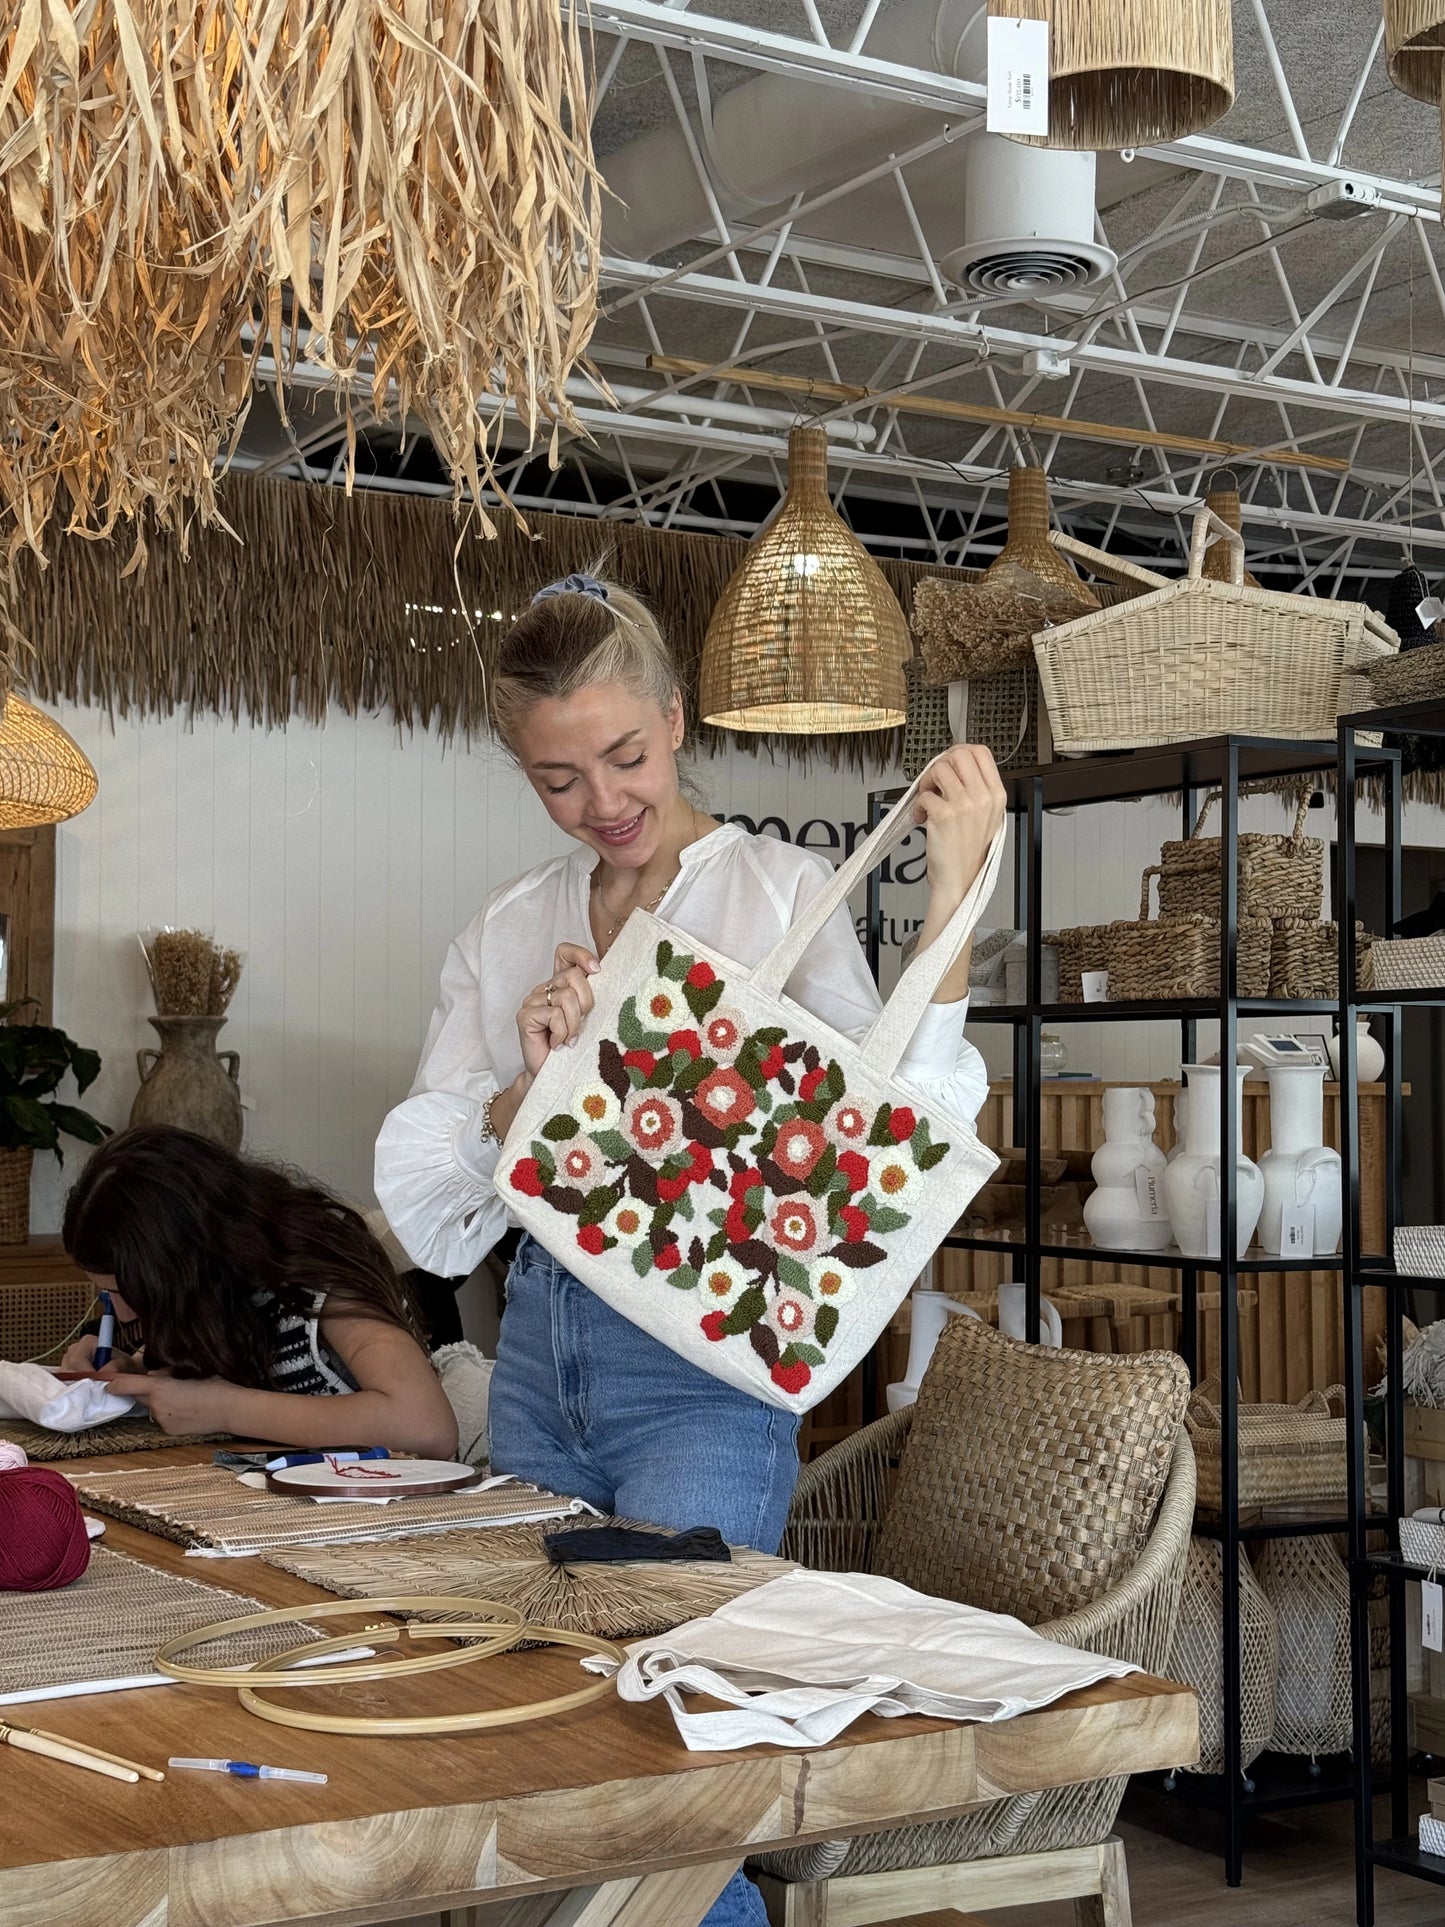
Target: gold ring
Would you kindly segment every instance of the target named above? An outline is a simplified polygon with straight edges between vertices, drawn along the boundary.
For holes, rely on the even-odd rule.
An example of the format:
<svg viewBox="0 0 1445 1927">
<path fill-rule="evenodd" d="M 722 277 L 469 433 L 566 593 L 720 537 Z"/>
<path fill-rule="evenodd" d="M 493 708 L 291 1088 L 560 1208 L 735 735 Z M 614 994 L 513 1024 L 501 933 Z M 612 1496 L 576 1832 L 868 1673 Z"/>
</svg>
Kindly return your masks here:
<svg viewBox="0 0 1445 1927">
<path fill-rule="evenodd" d="M 553 1007 L 553 999 L 556 986 L 554 982 L 549 982 L 546 991 L 546 1002 L 549 1009 Z"/>
</svg>

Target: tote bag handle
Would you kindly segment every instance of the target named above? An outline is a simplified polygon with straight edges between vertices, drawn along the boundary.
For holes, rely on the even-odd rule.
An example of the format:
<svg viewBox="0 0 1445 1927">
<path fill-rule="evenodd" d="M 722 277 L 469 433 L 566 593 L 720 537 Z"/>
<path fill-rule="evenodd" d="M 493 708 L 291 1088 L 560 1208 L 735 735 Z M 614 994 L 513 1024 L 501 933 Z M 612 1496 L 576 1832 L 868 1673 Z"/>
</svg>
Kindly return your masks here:
<svg viewBox="0 0 1445 1927">
<path fill-rule="evenodd" d="M 910 964 L 861 1045 L 880 1074 L 892 1076 L 936 990 L 978 922 L 997 882 L 1006 832 L 1001 824 L 974 882 L 936 940 Z M 843 864 L 753 972 L 753 983 L 760 991 L 778 996 L 805 952 L 849 894 L 915 827 L 911 813 L 928 772 L 927 767 L 883 820 Z"/>
</svg>

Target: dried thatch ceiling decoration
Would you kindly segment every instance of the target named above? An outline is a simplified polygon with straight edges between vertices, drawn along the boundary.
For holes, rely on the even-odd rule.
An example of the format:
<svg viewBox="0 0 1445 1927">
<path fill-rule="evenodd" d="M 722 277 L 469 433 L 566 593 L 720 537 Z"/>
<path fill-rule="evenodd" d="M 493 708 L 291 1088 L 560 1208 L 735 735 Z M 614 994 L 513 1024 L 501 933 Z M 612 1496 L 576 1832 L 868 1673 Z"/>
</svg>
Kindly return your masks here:
<svg viewBox="0 0 1445 1927">
<path fill-rule="evenodd" d="M 76 533 L 108 537 L 122 520 L 173 529 L 217 516 L 213 469 L 246 407 L 255 357 L 269 349 L 286 373 L 302 357 L 333 375 L 347 408 L 362 378 L 378 419 L 415 413 L 430 432 L 458 487 L 481 493 L 508 404 L 530 425 L 571 421 L 564 383 L 583 353 L 594 321 L 600 185 L 590 152 L 588 84 L 576 24 L 564 24 L 558 0 L 451 0 L 439 10 L 384 0 L 22 0 L 0 38 L 0 525 L 11 560 L 24 545 L 39 553 L 57 512 Z"/>
</svg>

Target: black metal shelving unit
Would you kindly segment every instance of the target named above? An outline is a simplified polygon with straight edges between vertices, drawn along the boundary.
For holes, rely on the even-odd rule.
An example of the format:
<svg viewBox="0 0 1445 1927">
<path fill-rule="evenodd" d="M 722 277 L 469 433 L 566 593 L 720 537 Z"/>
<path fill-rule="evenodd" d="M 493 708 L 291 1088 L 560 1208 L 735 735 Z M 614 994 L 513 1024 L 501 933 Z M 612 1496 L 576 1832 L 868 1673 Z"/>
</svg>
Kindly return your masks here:
<svg viewBox="0 0 1445 1927">
<path fill-rule="evenodd" d="M 1003 1252 L 1017 1260 L 1025 1283 L 1026 1337 L 1038 1342 L 1042 1263 L 1052 1256 L 1122 1262 L 1181 1274 L 1180 1354 L 1196 1380 L 1199 1276 L 1218 1277 L 1220 1293 L 1221 1513 L 1218 1527 L 1196 1527 L 1223 1541 L 1223 1773 L 1144 1776 L 1173 1799 L 1215 1813 L 1222 1822 L 1225 1877 L 1231 1887 L 1242 1882 L 1246 1826 L 1251 1816 L 1353 1795 L 1356 1777 L 1347 1756 L 1318 1764 L 1265 1754 L 1245 1776 L 1241 1754 L 1240 1545 L 1265 1537 L 1347 1530 L 1344 1516 L 1265 1525 L 1241 1520 L 1238 1505 L 1238 1279 L 1259 1271 L 1348 1269 L 1345 1257 L 1290 1259 L 1258 1253 L 1236 1258 L 1237 1204 L 1233 1157 L 1221 1155 L 1220 1256 L 1189 1257 L 1174 1249 L 1141 1253 L 1043 1241 L 1041 1212 L 1041 1033 L 1045 1024 L 1168 1021 L 1179 1023 L 1181 1062 L 1194 1062 L 1198 1021 L 1218 1021 L 1220 1063 L 1236 1061 L 1240 1017 L 1338 1016 L 1336 1001 L 1242 998 L 1237 994 L 1238 806 L 1241 787 L 1257 781 L 1327 773 L 1337 765 L 1338 744 L 1227 736 L 1004 773 L 1014 828 L 1014 923 L 1026 936 L 1028 997 L 1022 1005 L 971 1010 L 969 1023 L 1003 1024 L 1013 1028 L 1013 1134 L 1025 1157 L 1025 1225 L 1023 1238 L 954 1233 L 945 1247 Z M 1041 1001 L 1043 827 L 1047 812 L 1179 793 L 1184 837 L 1190 835 L 1201 791 L 1220 789 L 1221 904 L 1220 996 L 1167 1002 L 1047 1004 Z M 868 958 L 876 977 L 880 963 L 881 881 L 874 871 L 867 896 Z M 1238 1100 L 1233 1079 L 1221 1078 L 1221 1152 L 1234 1141 Z M 894 788 L 869 796 L 870 824 L 903 793 Z M 1353 928 L 1353 888 L 1342 925 Z M 1390 761 L 1376 751 L 1367 760 Z"/>
<path fill-rule="evenodd" d="M 1404 1561 L 1398 1551 L 1398 1520 L 1404 1509 L 1404 1409 L 1400 1394 L 1402 1340 L 1396 1295 L 1419 1287 L 1422 1279 L 1397 1273 L 1388 1259 L 1371 1258 L 1360 1251 L 1360 1181 L 1355 1022 L 1364 1012 L 1384 1020 L 1386 1060 L 1386 1248 L 1400 1220 L 1400 1150 L 1402 1139 L 1401 1019 L 1406 1006 L 1445 1005 L 1445 985 L 1437 990 L 1357 991 L 1355 923 L 1358 783 L 1362 771 L 1383 776 L 1385 855 L 1384 929 L 1390 931 L 1401 914 L 1402 803 L 1398 752 L 1371 748 L 1358 740 L 1363 730 L 1445 737 L 1445 702 L 1431 700 L 1341 718 L 1337 746 L 1338 833 L 1335 896 L 1340 933 L 1340 1110 L 1346 1210 L 1343 1250 L 1351 1587 L 1351 1662 L 1355 1749 L 1354 1753 L 1357 1927 L 1373 1927 L 1375 1868 L 1384 1867 L 1445 1886 L 1445 1858 L 1422 1852 L 1410 1826 L 1405 1584 L 1430 1575 Z M 1386 1506 L 1382 1519 L 1368 1516 L 1364 1404 L 1363 1289 L 1374 1287 L 1387 1291 L 1385 1436 Z M 1375 1838 L 1373 1794 L 1380 1789 L 1372 1762 L 1369 1604 L 1372 1588 L 1382 1575 L 1388 1587 L 1390 1652 L 1390 1836 Z M 1370 1535 L 1385 1532 L 1390 1550 L 1370 1551 Z"/>
</svg>

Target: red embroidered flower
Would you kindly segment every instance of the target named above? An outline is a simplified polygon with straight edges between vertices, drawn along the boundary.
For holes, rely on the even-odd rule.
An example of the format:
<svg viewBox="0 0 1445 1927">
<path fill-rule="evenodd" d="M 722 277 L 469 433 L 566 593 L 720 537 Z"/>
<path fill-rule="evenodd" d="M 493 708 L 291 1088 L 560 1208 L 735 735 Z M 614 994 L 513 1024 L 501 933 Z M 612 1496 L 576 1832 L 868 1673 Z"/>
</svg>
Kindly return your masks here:
<svg viewBox="0 0 1445 1927">
<path fill-rule="evenodd" d="M 845 1098 L 835 1105 L 824 1120 L 823 1128 L 828 1138 L 840 1151 L 852 1147 L 862 1147 L 866 1142 L 872 1120 L 856 1102 Z"/>
<path fill-rule="evenodd" d="M 713 1166 L 713 1154 L 708 1148 L 693 1140 L 687 1147 L 691 1160 L 690 1168 L 686 1175 L 689 1183 L 697 1184 L 706 1181 L 711 1174 Z"/>
<path fill-rule="evenodd" d="M 801 1101 L 808 1103 L 813 1101 L 819 1088 L 826 1078 L 826 1070 L 820 1066 L 805 1073 L 800 1081 L 799 1094 Z"/>
<path fill-rule="evenodd" d="M 838 1154 L 837 1167 L 847 1180 L 850 1193 L 865 1189 L 869 1181 L 869 1165 L 865 1157 L 855 1150 L 847 1150 Z"/>
<path fill-rule="evenodd" d="M 729 1186 L 730 1195 L 736 1201 L 741 1202 L 749 1190 L 763 1185 L 763 1178 L 760 1170 L 750 1167 L 733 1174 Z"/>
<path fill-rule="evenodd" d="M 677 1147 L 681 1138 L 681 1114 L 677 1101 L 662 1092 L 644 1089 L 630 1093 L 623 1106 L 622 1129 L 633 1145 L 646 1156 L 661 1159 Z"/>
<path fill-rule="evenodd" d="M 577 1243 L 585 1251 L 593 1255 L 599 1255 L 604 1247 L 604 1233 L 600 1225 L 593 1224 L 582 1227 L 577 1234 Z"/>
<path fill-rule="evenodd" d="M 808 1384 L 812 1376 L 810 1368 L 805 1362 L 798 1361 L 787 1365 L 776 1363 L 771 1368 L 771 1378 L 781 1389 L 790 1394 L 800 1393 Z"/>
<path fill-rule="evenodd" d="M 791 1253 L 804 1254 L 812 1251 L 819 1241 L 821 1229 L 816 1208 L 806 1199 L 790 1198 L 777 1205 L 768 1221 L 768 1231 L 775 1247 Z"/>
<path fill-rule="evenodd" d="M 712 967 L 705 960 L 700 960 L 693 964 L 687 974 L 686 982 L 695 989 L 705 989 L 715 981 L 716 974 Z"/>
<path fill-rule="evenodd" d="M 657 1186 L 659 1200 L 664 1203 L 675 1203 L 680 1199 L 691 1181 L 690 1173 L 684 1172 L 674 1177 L 658 1179 Z"/>
<path fill-rule="evenodd" d="M 644 1049 L 635 1049 L 624 1053 L 622 1061 L 625 1067 L 635 1068 L 641 1072 L 644 1078 L 649 1078 L 656 1067 L 656 1058 L 653 1053 Z"/>
<path fill-rule="evenodd" d="M 696 1029 L 683 1029 L 674 1032 L 669 1036 L 667 1042 L 669 1052 L 686 1051 L 694 1060 L 702 1055 L 702 1041 Z"/>
<path fill-rule="evenodd" d="M 726 1337 L 725 1326 L 728 1314 L 724 1311 L 719 1310 L 706 1313 L 700 1322 L 701 1328 L 707 1338 L 712 1341 L 718 1341 Z"/>
<path fill-rule="evenodd" d="M 790 1340 L 811 1338 L 816 1316 L 816 1307 L 811 1299 L 797 1292 L 783 1291 L 776 1297 L 767 1315 L 767 1321 L 778 1333 L 785 1344 Z"/>
<path fill-rule="evenodd" d="M 780 1045 L 773 1045 L 761 1061 L 760 1070 L 764 1078 L 770 1080 L 776 1078 L 785 1066 L 785 1058 Z"/>
<path fill-rule="evenodd" d="M 702 1033 L 708 1053 L 719 1063 L 732 1063 L 746 1038 L 745 1021 L 741 1012 L 721 1005 L 704 1020 Z"/>
<path fill-rule="evenodd" d="M 741 1244 L 750 1238 L 753 1234 L 745 1216 L 741 1202 L 734 1202 L 727 1211 L 724 1223 L 724 1232 L 729 1244 Z"/>
<path fill-rule="evenodd" d="M 891 1113 L 888 1125 L 889 1132 L 895 1143 L 901 1143 L 910 1138 L 916 1128 L 917 1120 L 914 1111 L 907 1107 L 897 1107 Z"/>
<path fill-rule="evenodd" d="M 510 1181 L 514 1189 L 526 1195 L 535 1197 L 541 1196 L 545 1186 L 537 1160 L 533 1158 L 525 1158 L 518 1161 L 511 1174 Z"/>
<path fill-rule="evenodd" d="M 791 1177 L 804 1181 L 809 1177 L 826 1147 L 826 1139 L 820 1125 L 811 1121 L 799 1119 L 780 1125 L 772 1156 L 778 1166 Z"/>
<path fill-rule="evenodd" d="M 710 1122 L 724 1130 L 747 1118 L 755 1108 L 756 1100 L 752 1088 L 738 1071 L 730 1066 L 712 1072 L 698 1084 L 693 1100 Z"/>
<path fill-rule="evenodd" d="M 601 1160 L 593 1146 L 585 1140 L 578 1138 L 566 1147 L 561 1160 L 561 1170 L 573 1185 L 586 1185 L 601 1174 Z"/>
<path fill-rule="evenodd" d="M 681 1264 L 681 1252 L 676 1242 L 671 1242 L 656 1256 L 654 1262 L 657 1269 L 666 1273 L 675 1269 Z"/>
<path fill-rule="evenodd" d="M 851 1243 L 860 1242 L 866 1237 L 871 1227 L 867 1214 L 856 1206 L 846 1205 L 841 1208 L 839 1216 L 844 1229 L 845 1241 Z"/>
</svg>

